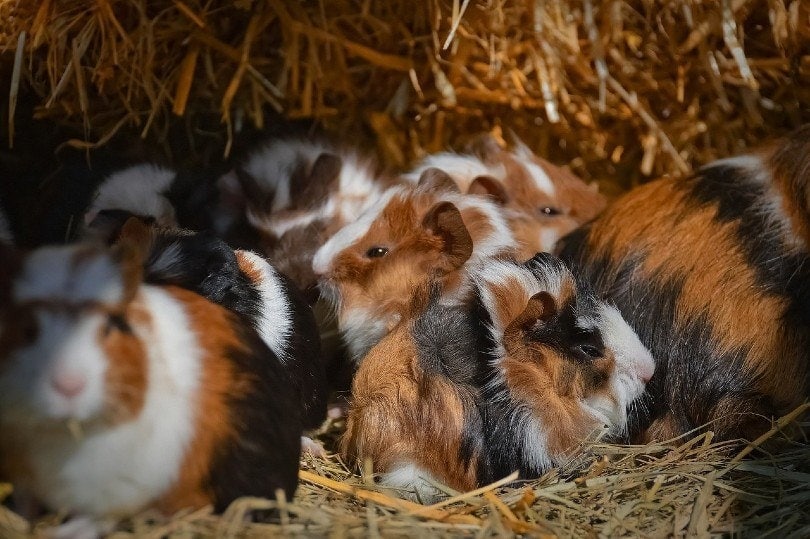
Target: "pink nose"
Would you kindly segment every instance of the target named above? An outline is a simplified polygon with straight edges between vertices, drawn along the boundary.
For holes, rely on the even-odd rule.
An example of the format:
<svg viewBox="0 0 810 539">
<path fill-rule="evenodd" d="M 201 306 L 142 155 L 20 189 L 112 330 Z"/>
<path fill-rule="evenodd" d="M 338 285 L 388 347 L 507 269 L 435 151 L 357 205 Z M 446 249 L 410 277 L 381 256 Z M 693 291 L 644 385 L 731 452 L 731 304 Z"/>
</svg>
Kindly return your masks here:
<svg viewBox="0 0 810 539">
<path fill-rule="evenodd" d="M 67 398 L 73 398 L 79 395 L 84 389 L 86 387 L 87 381 L 83 375 L 61 373 L 52 377 L 51 384 L 55 391 Z"/>
<path fill-rule="evenodd" d="M 649 365 L 640 365 L 638 369 L 638 375 L 641 381 L 645 384 L 649 382 L 652 377 L 654 373 L 654 363 Z"/>
</svg>

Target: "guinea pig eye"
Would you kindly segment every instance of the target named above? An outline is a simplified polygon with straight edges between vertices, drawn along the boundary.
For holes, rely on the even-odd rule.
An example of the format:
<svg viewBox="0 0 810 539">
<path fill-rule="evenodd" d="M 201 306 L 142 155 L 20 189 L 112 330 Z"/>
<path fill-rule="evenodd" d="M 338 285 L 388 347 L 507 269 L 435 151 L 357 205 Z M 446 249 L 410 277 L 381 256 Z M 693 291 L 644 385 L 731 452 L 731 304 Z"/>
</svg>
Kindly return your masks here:
<svg viewBox="0 0 810 539">
<path fill-rule="evenodd" d="M 580 344 L 573 347 L 573 351 L 575 355 L 581 359 L 588 361 L 596 359 L 603 357 L 603 350 L 596 346 L 589 344 Z"/>
<path fill-rule="evenodd" d="M 544 215 L 547 216 L 555 216 L 560 214 L 562 212 L 556 208 L 549 206 L 544 206 L 539 208 L 539 212 Z"/>
<path fill-rule="evenodd" d="M 118 314 L 110 314 L 108 316 L 107 323 L 105 327 L 105 335 L 107 335 L 113 330 L 128 334 L 132 332 L 132 330 L 130 326 L 122 315 Z"/>
<path fill-rule="evenodd" d="M 388 248 L 379 246 L 375 246 L 368 249 L 364 255 L 368 258 L 380 258 L 384 256 L 389 252 Z"/>
</svg>

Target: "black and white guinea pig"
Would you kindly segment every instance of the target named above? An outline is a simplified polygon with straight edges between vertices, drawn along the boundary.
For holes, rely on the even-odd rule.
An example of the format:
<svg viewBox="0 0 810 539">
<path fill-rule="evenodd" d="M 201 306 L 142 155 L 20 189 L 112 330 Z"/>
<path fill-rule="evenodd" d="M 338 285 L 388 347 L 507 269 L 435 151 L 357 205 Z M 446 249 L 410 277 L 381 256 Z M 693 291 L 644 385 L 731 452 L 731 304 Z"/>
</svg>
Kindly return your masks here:
<svg viewBox="0 0 810 539">
<path fill-rule="evenodd" d="M 503 149 L 491 135 L 484 134 L 477 137 L 469 144 L 464 153 L 445 152 L 429 155 L 403 177 L 414 182 L 424 170 L 433 167 L 441 169 L 448 174 L 463 192 L 489 196 L 499 204 L 519 246 L 518 256 L 522 259 L 529 259 L 537 252 L 551 252 L 560 238 L 599 214 L 606 205 L 605 197 L 599 193 L 595 184 L 588 185 L 567 169 L 557 166 L 533 153 L 526 144 L 515 137 L 511 150 Z"/>
<path fill-rule="evenodd" d="M 24 257 L 10 284 L 10 301 L 0 306 L 0 475 L 15 484 L 15 492 L 26 492 L 50 509 L 75 515 L 56 534 L 92 536 L 109 530 L 111 522 L 150 506 L 172 515 L 176 510 L 212 505 L 220 512 L 237 497 L 251 495 L 273 498 L 279 488 L 290 498 L 296 489 L 302 427 L 297 389 L 274 354 L 254 330 L 228 310 L 180 287 L 143 284 L 140 278 L 143 262 L 132 250 L 82 245 L 40 248 Z"/>
<path fill-rule="evenodd" d="M 382 483 L 424 501 L 436 498 L 433 479 L 459 490 L 469 490 L 518 470 L 522 478 L 533 478 L 565 460 L 591 433 L 607 426 L 609 434 L 620 438 L 627 426 L 627 410 L 633 406 L 653 372 L 653 358 L 616 309 L 599 300 L 575 280 L 561 261 L 543 252 L 525 263 L 494 259 L 475 276 L 476 298 L 467 306 L 443 306 L 436 292 L 374 347 L 362 361 L 354 379 L 351 404 L 342 449 L 347 459 L 372 459 Z"/>
<path fill-rule="evenodd" d="M 223 201 L 230 201 L 229 209 L 223 211 L 220 228 L 233 227 L 233 222 L 245 217 L 251 229 L 258 233 L 257 248 L 284 273 L 291 277 L 302 290 L 314 289 L 316 282 L 311 266 L 314 253 L 335 231 L 352 221 L 380 196 L 390 181 L 379 175 L 373 160 L 349 149 L 325 142 L 318 142 L 300 138 L 281 138 L 272 140 L 254 151 L 233 171 L 221 177 L 219 181 Z M 228 218 L 234 211 L 244 213 Z"/>
<path fill-rule="evenodd" d="M 153 163 L 141 163 L 115 172 L 106 177 L 97 188 L 89 207 L 84 215 L 84 225 L 82 236 L 86 238 L 94 238 L 109 242 L 117 235 L 127 218 L 137 216 L 159 226 L 172 227 L 178 226 L 175 208 L 168 195 L 177 176 L 176 172 L 168 168 Z"/>
<path fill-rule="evenodd" d="M 295 285 L 258 254 L 244 250 L 235 250 L 223 241 L 209 233 L 151 226 L 137 218 L 129 218 L 117 239 L 117 244 L 148 250 L 144 267 L 146 283 L 160 285 L 174 285 L 193 291 L 233 312 L 256 331 L 273 352 L 288 373 L 293 383 L 300 388 L 305 429 L 318 428 L 325 418 L 328 389 L 317 324 L 310 306 Z"/>
<path fill-rule="evenodd" d="M 754 438 L 771 426 L 771 419 L 789 412 L 810 395 L 810 162 L 810 125 L 760 152 L 721 160 L 705 166 L 687 179 L 660 179 L 626 193 L 589 226 L 567 238 L 561 254 L 581 277 L 592 283 L 598 293 L 615 303 L 658 361 L 656 373 L 648 387 L 649 406 L 633 416 L 633 432 L 639 441 L 669 439 L 705 425 L 720 439 Z"/>
<path fill-rule="evenodd" d="M 336 306 L 339 329 L 346 343 L 351 358 L 356 362 L 393 327 L 408 309 L 413 291 L 430 278 L 437 277 L 442 280 L 442 299 L 449 303 L 464 303 L 473 289 L 468 274 L 490 257 L 513 252 L 517 244 L 498 206 L 486 197 L 462 194 L 447 174 L 437 169 L 426 169 L 416 186 L 397 186 L 389 188 L 375 203 L 356 219 L 336 233 L 317 252 L 313 260 L 313 269 L 320 278 L 321 293 Z"/>
</svg>

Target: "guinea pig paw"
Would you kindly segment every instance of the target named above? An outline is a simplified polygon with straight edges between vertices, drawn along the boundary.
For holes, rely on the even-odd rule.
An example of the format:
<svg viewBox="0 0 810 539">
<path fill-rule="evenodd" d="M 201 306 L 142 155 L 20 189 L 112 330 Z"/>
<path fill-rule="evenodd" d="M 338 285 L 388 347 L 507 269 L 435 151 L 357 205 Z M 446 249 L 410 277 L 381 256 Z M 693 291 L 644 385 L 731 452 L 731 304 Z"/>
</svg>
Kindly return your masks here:
<svg viewBox="0 0 810 539">
<path fill-rule="evenodd" d="M 97 539 L 110 533 L 114 527 L 113 521 L 100 521 L 87 516 L 78 516 L 69 519 L 64 523 L 46 531 L 45 536 L 48 539 Z"/>
<path fill-rule="evenodd" d="M 301 436 L 301 447 L 302 453 L 311 455 L 315 457 L 322 458 L 326 458 L 327 454 L 326 451 L 320 442 L 318 442 L 306 436 Z"/>
</svg>

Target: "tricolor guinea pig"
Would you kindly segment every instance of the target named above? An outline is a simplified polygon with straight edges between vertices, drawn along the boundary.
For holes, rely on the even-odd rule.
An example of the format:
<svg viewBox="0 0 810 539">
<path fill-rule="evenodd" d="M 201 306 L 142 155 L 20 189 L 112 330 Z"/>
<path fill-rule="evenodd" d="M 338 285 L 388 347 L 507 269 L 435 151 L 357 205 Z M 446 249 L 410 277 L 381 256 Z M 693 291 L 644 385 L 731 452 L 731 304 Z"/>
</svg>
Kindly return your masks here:
<svg viewBox="0 0 810 539">
<path fill-rule="evenodd" d="M 469 144 L 465 154 L 446 152 L 428 156 L 412 171 L 404 176 L 412 181 L 427 168 L 436 167 L 448 173 L 463 192 L 488 196 L 501 205 L 508 223 L 519 245 L 519 258 L 526 259 L 541 251 L 551 252 L 559 239 L 579 226 L 591 220 L 603 210 L 606 204 L 605 197 L 598 192 L 595 185 L 588 185 L 569 171 L 537 156 L 521 141 L 516 139 L 512 151 L 503 150 L 494 138 L 483 134 Z"/>
<path fill-rule="evenodd" d="M 220 512 L 238 496 L 251 495 L 273 498 L 278 488 L 291 498 L 296 488 L 302 428 L 297 391 L 277 358 L 255 331 L 226 309 L 180 287 L 150 285 L 141 283 L 142 259 L 131 250 L 82 245 L 41 248 L 24 257 L 8 289 L 9 300 L 0 307 L 0 476 L 14 483 L 16 492 L 27 492 L 53 511 L 65 511 L 78 518 L 67 522 L 59 533 L 89 536 L 109 530 L 110 522 L 150 506 L 172 515 L 176 510 L 212 505 Z"/>
<path fill-rule="evenodd" d="M 258 254 L 244 250 L 235 250 L 223 241 L 209 233 L 170 228 L 158 228 L 150 226 L 137 218 L 129 218 L 117 239 L 118 244 L 149 251 L 144 264 L 145 282 L 150 284 L 179 286 L 197 293 L 209 300 L 228 309 L 255 330 L 275 355 L 288 373 L 292 383 L 299 387 L 305 429 L 318 428 L 326 417 L 326 404 L 328 389 L 317 324 L 311 308 L 301 293 L 293 283 Z"/>
<path fill-rule="evenodd" d="M 607 427 L 608 433 L 619 439 L 627 425 L 627 412 L 641 395 L 655 368 L 651 355 L 616 309 L 601 301 L 578 283 L 560 260 L 545 252 L 524 263 L 493 259 L 475 275 L 475 299 L 466 306 L 443 306 L 435 290 L 422 307 L 418 293 L 409 316 L 367 353 L 356 373 L 342 451 L 349 460 L 371 459 L 382 483 L 423 501 L 432 501 L 438 493 L 433 484 L 436 480 L 458 490 L 468 490 L 519 471 L 522 478 L 534 478 L 562 462 L 595 431 Z"/>
<path fill-rule="evenodd" d="M 633 416 L 633 432 L 638 440 L 664 440 L 706 425 L 719 439 L 754 438 L 770 426 L 771 419 L 788 412 L 807 398 L 810 386 L 810 206 L 810 126 L 760 152 L 713 162 L 686 179 L 660 179 L 626 193 L 591 225 L 567 238 L 562 253 L 581 277 L 591 282 L 598 293 L 615 303 L 658 362 L 655 375 L 648 386 L 649 406 Z"/>
<path fill-rule="evenodd" d="M 461 194 L 450 178 L 439 169 L 428 169 L 422 173 L 418 186 L 396 186 L 391 188 L 369 209 L 329 239 L 317 252 L 313 260 L 313 269 L 321 278 L 321 292 L 336 305 L 339 328 L 347 345 L 350 356 L 356 362 L 395 325 L 407 310 L 414 290 L 431 277 L 442 280 L 442 300 L 448 303 L 464 302 L 473 290 L 469 278 L 469 271 L 490 257 L 512 252 L 517 244 L 498 206 L 485 197 Z"/>
<path fill-rule="evenodd" d="M 219 181 L 224 198 L 231 199 L 233 208 L 242 206 L 248 224 L 258 235 L 256 246 L 276 266 L 304 290 L 314 289 L 316 282 L 312 269 L 312 258 L 316 250 L 337 230 L 353 220 L 378 198 L 390 183 L 377 174 L 374 161 L 352 150 L 323 142 L 315 142 L 298 138 L 273 140 L 252 153 L 233 171 L 222 177 Z"/>
</svg>

